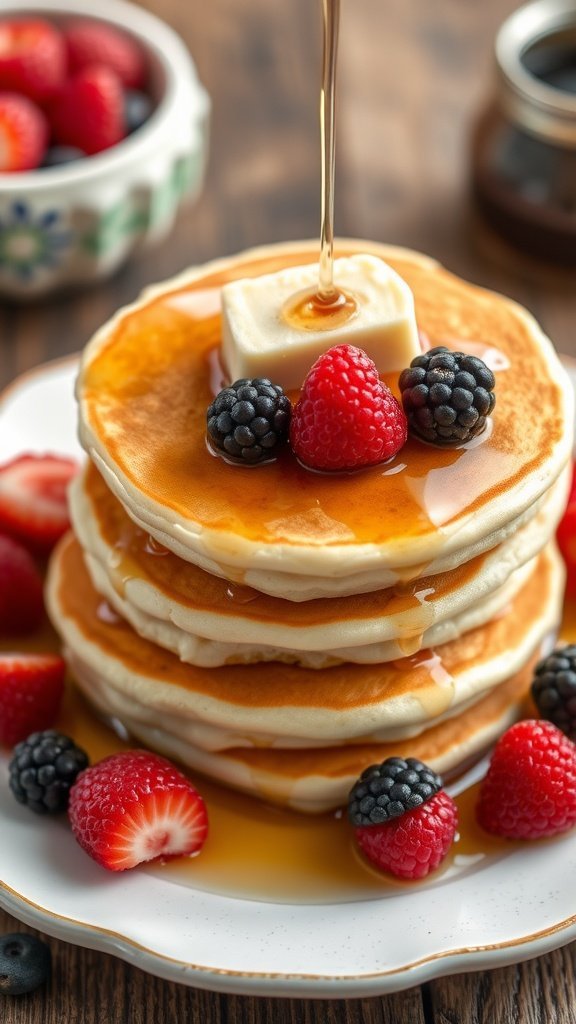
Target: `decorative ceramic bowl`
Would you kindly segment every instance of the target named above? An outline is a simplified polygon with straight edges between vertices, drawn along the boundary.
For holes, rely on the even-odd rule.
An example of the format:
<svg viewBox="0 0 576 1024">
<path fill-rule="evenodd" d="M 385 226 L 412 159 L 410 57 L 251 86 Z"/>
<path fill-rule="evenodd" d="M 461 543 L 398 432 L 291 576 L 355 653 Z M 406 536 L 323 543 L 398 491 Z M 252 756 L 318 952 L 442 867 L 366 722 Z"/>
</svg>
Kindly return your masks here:
<svg viewBox="0 0 576 1024">
<path fill-rule="evenodd" d="M 206 160 L 209 99 L 198 80 L 194 64 L 182 41 L 168 26 L 149 13 L 125 0 L 99 0 L 96 18 L 110 22 L 131 34 L 145 51 L 149 70 L 150 90 L 156 108 L 146 123 L 124 141 L 97 155 L 62 166 L 25 172 L 0 174 L 0 294 L 17 298 L 43 294 L 64 286 L 90 282 L 109 275 L 139 247 L 161 241 L 169 232 L 183 197 L 195 197 L 201 188 Z M 32 11 L 57 22 L 67 17 L 88 16 L 84 0 L 9 0 L 0 16 L 20 15 Z"/>
</svg>

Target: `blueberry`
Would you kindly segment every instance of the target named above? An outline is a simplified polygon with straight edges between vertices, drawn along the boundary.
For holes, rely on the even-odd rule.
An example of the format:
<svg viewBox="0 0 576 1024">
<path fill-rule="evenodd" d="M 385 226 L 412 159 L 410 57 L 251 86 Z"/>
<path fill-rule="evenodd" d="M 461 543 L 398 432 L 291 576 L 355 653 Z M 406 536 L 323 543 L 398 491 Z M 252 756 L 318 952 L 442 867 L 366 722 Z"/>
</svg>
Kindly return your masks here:
<svg viewBox="0 0 576 1024">
<path fill-rule="evenodd" d="M 47 150 L 43 160 L 42 166 L 46 168 L 64 165 L 84 158 L 87 155 L 81 150 L 72 146 L 53 146 Z"/>
<path fill-rule="evenodd" d="M 136 90 L 126 90 L 124 100 L 124 107 L 125 125 L 127 134 L 131 134 L 142 126 L 148 119 L 152 111 L 152 104 L 150 98 L 143 93 Z"/>
<path fill-rule="evenodd" d="M 51 966 L 51 952 L 46 944 L 34 936 L 26 933 L 11 933 L 0 936 L 0 994 L 18 995 L 30 992 L 42 985 L 48 978 Z"/>
</svg>

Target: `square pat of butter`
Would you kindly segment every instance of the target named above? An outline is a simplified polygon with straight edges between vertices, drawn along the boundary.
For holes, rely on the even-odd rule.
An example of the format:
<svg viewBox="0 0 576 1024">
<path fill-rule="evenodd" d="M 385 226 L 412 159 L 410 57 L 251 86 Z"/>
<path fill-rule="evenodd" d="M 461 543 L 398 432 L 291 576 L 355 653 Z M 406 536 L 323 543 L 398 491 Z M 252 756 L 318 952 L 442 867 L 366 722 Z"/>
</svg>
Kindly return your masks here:
<svg viewBox="0 0 576 1024">
<path fill-rule="evenodd" d="M 283 316 L 283 306 L 299 292 L 313 291 L 318 283 L 318 264 L 287 268 L 279 272 L 229 283 L 222 288 L 223 359 L 232 381 L 241 378 L 267 377 L 287 389 L 299 388 L 312 365 L 323 352 L 337 344 L 351 344 L 363 349 L 374 362 L 380 374 L 401 371 L 421 350 L 415 318 L 413 295 L 405 281 L 381 259 L 368 255 L 357 255 L 334 260 L 334 286 L 356 299 L 357 312 L 346 323 L 328 329 L 302 328 L 292 325 Z"/>
</svg>

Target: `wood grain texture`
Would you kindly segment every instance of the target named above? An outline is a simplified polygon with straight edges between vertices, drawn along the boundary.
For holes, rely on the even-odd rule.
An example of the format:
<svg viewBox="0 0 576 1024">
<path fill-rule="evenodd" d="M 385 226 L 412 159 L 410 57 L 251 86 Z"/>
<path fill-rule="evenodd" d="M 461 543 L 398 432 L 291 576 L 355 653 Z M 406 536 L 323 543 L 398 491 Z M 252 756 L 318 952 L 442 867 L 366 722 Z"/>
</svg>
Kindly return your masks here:
<svg viewBox="0 0 576 1024">
<path fill-rule="evenodd" d="M 471 123 L 490 87 L 492 39 L 499 23 L 516 5 L 516 0 L 484 0 L 480 5 L 454 0 L 409 0 L 395 3 L 361 0 L 344 4 L 338 98 L 336 233 L 370 237 L 427 251 L 463 276 L 511 295 L 533 309 L 560 350 L 576 354 L 576 291 L 573 277 L 528 263 L 489 236 L 469 209 L 466 154 Z M 183 212 L 170 239 L 158 249 L 136 258 L 107 284 L 26 307 L 0 303 L 0 386 L 37 362 L 80 349 L 97 326 L 120 305 L 133 300 L 144 285 L 176 273 L 184 266 L 264 242 L 318 236 L 320 155 L 317 120 L 320 67 L 320 16 L 318 4 L 303 0 L 282 4 L 261 0 L 187 0 L 147 0 L 141 3 L 180 31 L 194 55 L 213 102 L 211 153 L 205 190 L 197 204 Z M 110 957 L 51 940 L 55 967 L 49 988 L 26 997 L 0 999 L 1 1024 L 273 1024 L 575 1024 L 576 945 L 517 967 L 438 980 L 422 988 L 379 999 L 339 1001 L 253 999 L 202 992 L 155 979 Z M 0 911 L 0 932 L 23 927 Z"/>
</svg>

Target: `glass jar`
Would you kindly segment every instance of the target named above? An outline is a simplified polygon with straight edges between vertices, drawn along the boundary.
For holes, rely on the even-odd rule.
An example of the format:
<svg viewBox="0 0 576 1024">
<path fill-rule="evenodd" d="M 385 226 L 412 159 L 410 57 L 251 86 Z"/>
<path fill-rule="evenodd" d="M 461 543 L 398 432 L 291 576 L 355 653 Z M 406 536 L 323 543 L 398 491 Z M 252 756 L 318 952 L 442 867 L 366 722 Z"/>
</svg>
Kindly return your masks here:
<svg viewBox="0 0 576 1024">
<path fill-rule="evenodd" d="M 494 98 L 477 123 L 472 140 L 472 177 L 474 196 L 485 217 L 496 230 L 529 254 L 567 265 L 576 265 L 576 0 L 534 0 L 513 13 L 501 27 L 496 40 L 497 87 Z"/>
</svg>

